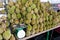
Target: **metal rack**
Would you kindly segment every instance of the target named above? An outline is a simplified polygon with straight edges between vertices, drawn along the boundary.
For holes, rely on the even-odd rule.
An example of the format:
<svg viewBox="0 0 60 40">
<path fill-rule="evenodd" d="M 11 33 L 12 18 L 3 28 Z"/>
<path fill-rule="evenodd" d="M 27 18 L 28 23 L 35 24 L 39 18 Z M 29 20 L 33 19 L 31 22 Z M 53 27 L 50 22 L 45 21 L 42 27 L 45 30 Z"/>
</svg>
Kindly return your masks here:
<svg viewBox="0 0 60 40">
<path fill-rule="evenodd" d="M 36 36 L 40 35 L 44 33 L 55 29 L 60 27 L 60 24 L 56 26 L 55 27 L 42 32 L 32 35 L 31 36 L 20 39 L 17 40 L 26 40 Z"/>
</svg>

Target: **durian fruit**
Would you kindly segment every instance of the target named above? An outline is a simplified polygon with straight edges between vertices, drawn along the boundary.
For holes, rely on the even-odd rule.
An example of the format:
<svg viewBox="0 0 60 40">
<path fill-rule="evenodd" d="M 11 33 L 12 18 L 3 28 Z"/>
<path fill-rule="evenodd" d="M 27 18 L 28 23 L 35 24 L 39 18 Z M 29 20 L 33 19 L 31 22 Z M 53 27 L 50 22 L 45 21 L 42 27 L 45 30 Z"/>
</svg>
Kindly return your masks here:
<svg viewBox="0 0 60 40">
<path fill-rule="evenodd" d="M 32 30 L 32 34 L 33 36 L 36 32 L 34 28 Z"/>
<path fill-rule="evenodd" d="M 44 23 L 44 27 L 46 27 L 47 23 L 46 21 L 42 22 Z"/>
<path fill-rule="evenodd" d="M 35 30 L 37 34 L 38 32 L 39 34 L 39 28 L 38 28 Z"/>
<path fill-rule="evenodd" d="M 50 29 L 50 22 L 48 21 L 44 23 L 44 30 L 45 30 L 48 29 L 46 30 Z"/>
<path fill-rule="evenodd" d="M 13 34 L 11 34 L 11 36 L 10 40 L 15 40 L 15 38 Z"/>
<path fill-rule="evenodd" d="M 17 17 L 16 13 L 13 13 L 12 15 L 12 19 L 16 19 Z"/>
<path fill-rule="evenodd" d="M 29 2 L 27 1 L 25 5 L 25 7 L 29 7 Z"/>
<path fill-rule="evenodd" d="M 31 12 L 31 7 L 27 7 L 27 12 Z"/>
<path fill-rule="evenodd" d="M 34 14 L 34 10 L 31 10 L 31 14 Z"/>
<path fill-rule="evenodd" d="M 14 11 L 10 9 L 8 11 L 9 15 L 10 14 L 14 13 Z"/>
<path fill-rule="evenodd" d="M 19 20 L 17 19 L 15 19 L 14 22 L 15 24 L 19 24 Z"/>
<path fill-rule="evenodd" d="M 43 18 L 40 18 L 39 21 L 41 23 L 44 21 Z"/>
<path fill-rule="evenodd" d="M 9 22 L 6 22 L 6 27 L 10 26 L 9 25 Z"/>
<path fill-rule="evenodd" d="M 25 17 L 27 13 L 28 12 L 24 11 L 22 12 L 22 16 L 24 16 Z"/>
<path fill-rule="evenodd" d="M 35 29 L 36 33 L 39 33 L 40 29 L 39 30 L 40 26 L 38 23 L 37 27 L 36 31 Z"/>
<path fill-rule="evenodd" d="M 33 29 L 38 29 L 36 28 L 38 27 L 36 23 L 34 26 L 33 24 Z"/>
<path fill-rule="evenodd" d="M 0 27 L 0 33 L 1 35 L 4 31 L 2 27 Z"/>
<path fill-rule="evenodd" d="M 12 12 L 13 14 L 16 8 L 15 6 L 11 6 L 9 10 L 8 9 L 8 13 L 12 14 Z"/>
<path fill-rule="evenodd" d="M 28 0 L 29 7 L 30 6 L 33 4 L 33 0 Z"/>
<path fill-rule="evenodd" d="M 21 4 L 21 0 L 17 0 L 17 3 L 20 7 L 22 3 Z"/>
<path fill-rule="evenodd" d="M 16 13 L 20 13 L 20 9 L 18 8 L 16 8 Z"/>
<path fill-rule="evenodd" d="M 38 18 L 37 20 L 36 18 L 36 24 L 39 24 L 40 23 Z"/>
<path fill-rule="evenodd" d="M 15 4 L 16 8 L 20 8 L 20 5 L 16 3 Z"/>
<path fill-rule="evenodd" d="M 32 0 L 34 1 L 32 2 L 36 4 L 38 1 L 39 0 Z"/>
<path fill-rule="evenodd" d="M 28 0 L 21 0 L 22 4 L 24 5 L 27 1 Z"/>
<path fill-rule="evenodd" d="M 13 6 L 14 4 L 13 0 L 12 2 L 11 0 L 8 4 L 9 6 Z"/>
<path fill-rule="evenodd" d="M 27 31 L 26 34 L 27 37 L 31 35 L 31 31 Z"/>
<path fill-rule="evenodd" d="M 11 7 L 8 5 L 6 5 L 7 9 L 9 10 Z"/>
<path fill-rule="evenodd" d="M 53 19 L 53 25 L 57 25 L 59 22 L 58 23 L 59 19 L 55 18 L 57 19 Z"/>
<path fill-rule="evenodd" d="M 32 27 L 29 23 L 27 26 L 27 31 L 31 31 L 32 29 Z"/>
<path fill-rule="evenodd" d="M 11 6 L 10 10 L 11 9 L 13 12 L 16 8 L 16 6 Z"/>
<path fill-rule="evenodd" d="M 10 23 L 14 23 L 14 19 L 10 19 Z"/>
<path fill-rule="evenodd" d="M 31 22 L 31 20 L 30 19 L 26 19 L 24 22 L 26 23 L 24 24 L 30 24 Z"/>
<path fill-rule="evenodd" d="M 21 14 L 19 13 L 15 14 L 17 15 L 17 19 L 20 19 L 21 18 Z"/>
<path fill-rule="evenodd" d="M 36 24 L 36 20 L 32 19 L 31 22 L 32 25 Z"/>
<path fill-rule="evenodd" d="M 49 21 L 52 21 L 53 17 L 52 15 L 49 15 Z"/>
<path fill-rule="evenodd" d="M 4 20 L 7 20 L 7 17 L 5 16 L 0 17 Z"/>
<path fill-rule="evenodd" d="M 49 2 L 46 2 L 45 5 L 47 8 L 50 8 L 51 6 Z"/>
<path fill-rule="evenodd" d="M 32 19 L 32 14 L 31 13 L 27 13 L 26 16 L 27 19 Z"/>
<path fill-rule="evenodd" d="M 35 20 L 36 19 L 36 15 L 34 14 L 32 14 L 32 19 Z"/>
<path fill-rule="evenodd" d="M 38 13 L 38 9 L 36 7 L 34 10 L 35 13 Z"/>
<path fill-rule="evenodd" d="M 2 27 L 5 32 L 6 29 L 7 28 L 5 23 L 2 23 Z"/>
<path fill-rule="evenodd" d="M 22 17 L 20 20 L 20 24 L 22 24 L 24 20 L 23 19 Z"/>
<path fill-rule="evenodd" d="M 36 20 L 36 22 L 38 25 L 40 20 L 39 19 L 40 17 L 37 13 L 36 17 L 37 15 Z"/>
<path fill-rule="evenodd" d="M 1 34 L 0 35 L 0 40 L 3 40 L 3 38 Z"/>
<path fill-rule="evenodd" d="M 34 5 L 33 3 L 31 6 L 31 9 L 35 9 L 36 7 L 35 3 Z"/>
<path fill-rule="evenodd" d="M 44 32 L 46 29 L 45 25 L 43 28 Z"/>
<path fill-rule="evenodd" d="M 3 37 L 5 40 L 9 40 L 11 36 L 11 32 L 10 29 L 8 29 L 3 33 Z"/>
<path fill-rule="evenodd" d="M 22 7 L 22 12 L 26 11 L 26 7 L 24 7 L 26 6 Z"/>
<path fill-rule="evenodd" d="M 44 31 L 43 30 L 43 28 L 44 24 L 42 22 L 40 25 L 40 32 Z"/>
</svg>

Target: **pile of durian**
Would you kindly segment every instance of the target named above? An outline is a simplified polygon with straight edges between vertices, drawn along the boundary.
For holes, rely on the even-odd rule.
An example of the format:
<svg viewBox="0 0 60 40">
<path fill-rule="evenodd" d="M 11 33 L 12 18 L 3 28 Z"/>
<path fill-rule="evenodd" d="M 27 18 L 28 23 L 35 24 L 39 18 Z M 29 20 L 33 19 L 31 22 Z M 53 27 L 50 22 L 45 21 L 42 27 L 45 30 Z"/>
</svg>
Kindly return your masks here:
<svg viewBox="0 0 60 40">
<path fill-rule="evenodd" d="M 57 12 L 53 11 L 53 9 L 52 10 L 49 10 L 49 9 L 51 5 L 50 4 L 48 1 L 47 3 L 41 3 L 40 0 L 16 0 L 16 2 L 15 1 L 14 2 L 12 0 L 9 1 L 6 7 L 7 7 L 8 14 L 7 14 L 8 18 L 7 19 L 10 22 L 10 27 L 12 27 L 13 29 L 15 28 L 13 25 L 24 24 L 27 25 L 27 28 L 26 28 L 26 36 L 34 35 L 35 34 L 52 28 L 52 27 L 55 27 L 57 24 L 59 24 L 60 21 L 60 16 L 59 13 L 57 13 Z M 6 31 L 2 32 L 4 35 L 3 36 L 5 36 L 4 39 L 8 40 L 11 37 L 11 33 L 10 32 L 11 30 L 8 29 Z M 2 39 L 2 33 L 0 38 Z M 5 36 L 5 33 L 7 36 Z M 3 23 L 4 25 L 6 25 Z M 8 33 L 6 33 L 7 31 Z M 9 35 L 9 38 L 8 35 Z M 5 26 L 4 26 L 5 27 Z M 1 30 L 1 29 L 0 30 Z M 8 31 L 9 31 L 9 32 Z M 10 34 L 10 35 L 9 34 Z M 6 38 L 5 38 L 6 37 Z"/>
<path fill-rule="evenodd" d="M 1 17 L 0 18 L 0 40 L 15 40 L 15 38 L 13 34 L 12 34 L 10 29 L 9 26 L 9 22 L 7 21 L 7 17 L 3 16 Z"/>
</svg>

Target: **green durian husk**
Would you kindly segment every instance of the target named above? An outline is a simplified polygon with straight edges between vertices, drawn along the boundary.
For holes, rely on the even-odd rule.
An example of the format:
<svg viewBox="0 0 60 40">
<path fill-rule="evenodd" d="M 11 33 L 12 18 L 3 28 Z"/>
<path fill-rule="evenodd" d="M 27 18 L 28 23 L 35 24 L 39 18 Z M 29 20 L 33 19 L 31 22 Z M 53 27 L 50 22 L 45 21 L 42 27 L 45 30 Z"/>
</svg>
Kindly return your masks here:
<svg viewBox="0 0 60 40">
<path fill-rule="evenodd" d="M 6 27 L 10 26 L 9 25 L 9 22 L 6 22 Z"/>
<path fill-rule="evenodd" d="M 33 3 L 31 6 L 31 9 L 35 9 L 36 7 L 35 3 L 34 5 Z"/>
<path fill-rule="evenodd" d="M 23 19 L 22 17 L 20 20 L 20 24 L 22 24 L 24 20 Z"/>
<path fill-rule="evenodd" d="M 17 17 L 16 13 L 13 13 L 12 15 L 12 19 L 16 19 Z"/>
<path fill-rule="evenodd" d="M 20 9 L 18 8 L 16 8 L 16 13 L 20 13 Z"/>
<path fill-rule="evenodd" d="M 31 32 L 27 30 L 26 33 L 26 35 L 27 37 L 31 35 Z"/>
<path fill-rule="evenodd" d="M 33 14 L 30 13 L 26 14 L 26 18 L 29 19 L 33 18 L 32 17 L 32 15 Z"/>
<path fill-rule="evenodd" d="M 14 22 L 15 24 L 19 24 L 19 20 L 17 19 L 15 19 Z"/>
<path fill-rule="evenodd" d="M 4 31 L 2 27 L 0 27 L 0 33 L 1 35 Z"/>
<path fill-rule="evenodd" d="M 31 20 L 31 24 L 33 25 L 36 24 L 36 20 Z"/>
<path fill-rule="evenodd" d="M 29 7 L 29 2 L 27 1 L 25 5 L 27 7 Z"/>
<path fill-rule="evenodd" d="M 27 26 L 27 30 L 30 31 L 32 30 L 32 27 L 29 23 Z"/>
<path fill-rule="evenodd" d="M 18 19 L 22 18 L 21 17 L 21 14 L 19 13 L 16 14 Z"/>
<path fill-rule="evenodd" d="M 10 8 L 12 11 L 16 9 L 16 6 L 12 5 L 14 6 L 10 6 L 12 7 Z"/>
<path fill-rule="evenodd" d="M 27 12 L 25 11 L 23 11 L 22 14 L 22 16 L 26 16 Z"/>
<path fill-rule="evenodd" d="M 20 5 L 16 3 L 16 5 L 15 3 L 16 8 L 20 8 Z"/>
<path fill-rule="evenodd" d="M 41 22 L 40 28 L 40 32 L 44 31 L 43 30 L 43 28 L 44 24 L 42 23 Z"/>
<path fill-rule="evenodd" d="M 9 9 L 8 12 L 9 14 L 13 14 L 14 12 L 14 10 L 13 9 Z"/>
<path fill-rule="evenodd" d="M 24 5 L 27 1 L 28 0 L 21 0 L 22 4 Z"/>
<path fill-rule="evenodd" d="M 32 30 L 32 34 L 33 36 L 36 32 L 34 28 Z"/>
<path fill-rule="evenodd" d="M 28 13 L 31 12 L 31 7 L 28 7 L 27 10 Z"/>
<path fill-rule="evenodd" d="M 31 22 L 31 20 L 30 19 L 26 19 L 24 22 L 26 23 L 24 24 L 30 24 Z"/>
<path fill-rule="evenodd" d="M 11 8 L 8 4 L 7 6 L 6 6 L 8 10 Z"/>
<path fill-rule="evenodd" d="M 33 24 L 33 29 L 37 29 L 37 24 L 35 24 L 34 26 Z"/>
<path fill-rule="evenodd" d="M 10 6 L 13 6 L 14 4 L 15 3 L 11 1 L 7 4 Z"/>
<path fill-rule="evenodd" d="M 10 29 L 6 29 L 8 30 L 3 33 L 3 37 L 5 40 L 9 40 L 11 36 L 11 32 Z"/>
<path fill-rule="evenodd" d="M 38 9 L 36 7 L 34 10 L 35 13 L 38 13 Z"/>
<path fill-rule="evenodd" d="M 22 12 L 26 11 L 26 7 L 24 7 L 26 6 L 22 7 Z"/>
<path fill-rule="evenodd" d="M 0 40 L 3 40 L 3 38 L 1 34 L 0 35 Z"/>
<path fill-rule="evenodd" d="M 35 20 L 37 16 L 34 14 L 32 14 L 32 19 L 34 19 Z"/>
<path fill-rule="evenodd" d="M 10 40 L 16 40 L 13 34 L 12 33 Z"/>
<path fill-rule="evenodd" d="M 14 19 L 10 19 L 10 23 L 14 23 Z"/>
</svg>

